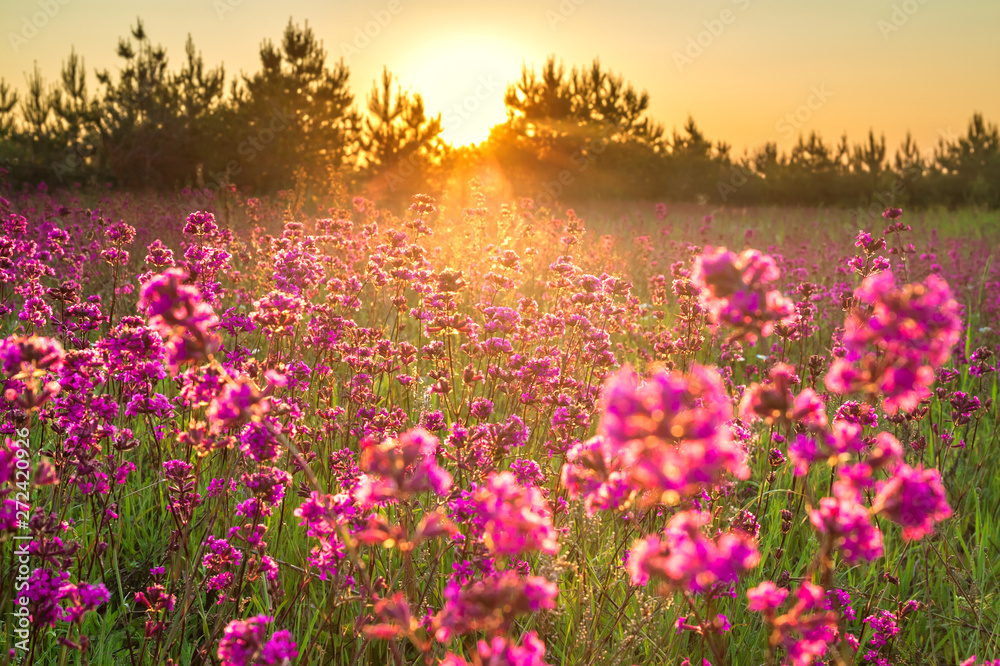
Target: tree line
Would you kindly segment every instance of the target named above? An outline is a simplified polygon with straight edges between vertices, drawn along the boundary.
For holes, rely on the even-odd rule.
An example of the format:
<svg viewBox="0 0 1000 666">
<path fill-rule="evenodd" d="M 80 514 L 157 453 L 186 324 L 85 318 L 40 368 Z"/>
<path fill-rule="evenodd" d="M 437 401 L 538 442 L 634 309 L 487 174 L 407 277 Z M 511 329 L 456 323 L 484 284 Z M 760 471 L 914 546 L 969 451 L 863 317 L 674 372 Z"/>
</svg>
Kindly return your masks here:
<svg viewBox="0 0 1000 666">
<path fill-rule="evenodd" d="M 543 204 L 583 198 L 698 201 L 734 204 L 840 205 L 874 210 L 896 205 L 1000 208 L 1000 135 L 996 126 L 974 113 L 963 135 L 942 138 L 926 153 L 909 137 L 890 155 L 884 138 L 871 131 L 862 143 L 828 142 L 813 131 L 786 152 L 772 142 L 737 156 L 726 142 L 709 140 L 692 118 L 672 133 L 648 116 L 650 97 L 595 60 L 590 66 L 568 69 L 552 55 L 539 69 L 526 67 L 505 92 L 507 118 L 478 146 L 454 148 L 441 139 L 441 116 L 428 116 L 419 93 L 404 92 L 387 69 L 359 104 L 350 89 L 350 72 L 342 60 L 330 65 L 323 45 L 310 27 L 288 23 L 278 44 L 266 39 L 260 49 L 260 70 L 228 79 L 222 67 L 208 68 L 189 36 L 180 68 L 170 69 L 164 48 L 153 43 L 140 20 L 118 44 L 119 68 L 96 72 L 97 89 L 92 93 L 83 58 L 71 50 L 57 81 L 48 84 L 36 66 L 20 94 L 0 79 L 0 164 L 13 182 L 57 185 L 110 183 L 129 189 L 225 188 L 236 185 L 261 194 L 295 187 L 317 195 L 333 187 L 370 192 L 375 198 L 404 200 L 417 191 L 439 192 L 459 178 L 491 169 L 504 184 L 505 194 L 536 198 Z"/>
</svg>

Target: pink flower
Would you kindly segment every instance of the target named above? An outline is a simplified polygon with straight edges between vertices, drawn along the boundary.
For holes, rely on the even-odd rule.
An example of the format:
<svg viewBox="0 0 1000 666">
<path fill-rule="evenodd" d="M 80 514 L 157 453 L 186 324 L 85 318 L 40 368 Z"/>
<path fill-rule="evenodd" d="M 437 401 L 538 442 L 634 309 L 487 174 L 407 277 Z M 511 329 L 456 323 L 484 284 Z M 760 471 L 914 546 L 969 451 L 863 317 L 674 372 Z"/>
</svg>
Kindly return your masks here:
<svg viewBox="0 0 1000 666">
<path fill-rule="evenodd" d="M 179 268 L 169 268 L 161 274 L 154 276 L 142 285 L 140 292 L 139 308 L 147 313 L 150 328 L 160 333 L 166 340 L 166 355 L 171 372 L 176 375 L 180 364 L 200 360 L 217 351 L 221 345 L 221 338 L 212 330 L 220 323 L 211 306 L 203 301 L 198 287 L 184 283 L 188 278 L 187 272 Z"/>
<path fill-rule="evenodd" d="M 243 376 L 234 381 L 226 383 L 212 400 L 206 412 L 206 417 L 211 426 L 211 432 L 217 434 L 250 418 L 258 418 L 269 411 L 269 402 L 261 393 L 254 382 L 250 378 Z"/>
<path fill-rule="evenodd" d="M 749 600 L 749 609 L 756 612 L 762 612 L 771 616 L 781 606 L 788 594 L 788 591 L 782 588 L 778 588 L 773 582 L 765 581 L 747 591 L 747 596 Z"/>
<path fill-rule="evenodd" d="M 935 469 L 914 468 L 900 463 L 889 480 L 877 483 L 878 492 L 872 506 L 872 514 L 882 514 L 903 527 L 903 537 L 907 540 L 920 539 L 933 531 L 935 524 L 951 516 L 952 511 L 948 503 L 939 471 Z"/>
<path fill-rule="evenodd" d="M 488 642 L 484 640 L 479 641 L 477 647 L 483 666 L 547 666 L 544 660 L 545 646 L 535 632 L 529 632 L 524 637 L 523 645 L 519 646 L 500 636 L 495 636 Z"/>
<path fill-rule="evenodd" d="M 9 401 L 16 401 L 23 409 L 32 409 L 39 407 L 58 394 L 61 389 L 60 383 L 53 378 L 46 382 L 43 378 L 49 373 L 58 373 L 64 364 L 65 353 L 61 344 L 55 339 L 38 336 L 22 337 L 12 336 L 0 341 L 0 362 L 6 380 L 20 380 L 16 383 L 21 389 L 8 388 L 5 395 Z M 44 382 L 40 388 L 39 382 Z"/>
<path fill-rule="evenodd" d="M 631 485 L 629 471 L 622 466 L 621 460 L 617 455 L 617 446 L 600 434 L 588 440 L 575 444 L 567 451 L 566 460 L 561 473 L 561 482 L 567 489 L 571 498 L 583 497 L 585 509 L 588 516 L 592 516 L 599 510 L 620 510 L 629 505 L 635 492 Z"/>
<path fill-rule="evenodd" d="M 769 290 L 766 285 L 777 280 L 780 274 L 774 260 L 756 250 L 749 249 L 738 255 L 724 248 L 718 248 L 696 258 L 691 280 L 701 290 L 713 325 L 726 324 L 737 329 L 740 336 L 755 339 L 758 334 L 765 336 L 770 334 L 776 322 L 790 321 L 794 314 L 794 303 L 776 290 Z"/>
<path fill-rule="evenodd" d="M 182 232 L 186 235 L 198 237 L 206 237 L 211 238 L 215 235 L 219 228 L 216 222 L 215 216 L 208 212 L 199 211 L 189 214 Z"/>
<path fill-rule="evenodd" d="M 740 574 L 756 566 L 760 558 L 754 540 L 741 532 L 728 532 L 709 540 L 702 532 L 702 528 L 709 520 L 709 516 L 695 511 L 677 513 L 668 523 L 663 538 L 652 535 L 633 543 L 627 566 L 633 585 L 644 585 L 652 578 L 661 578 L 673 587 L 685 587 L 694 592 L 704 591 L 716 583 L 735 582 Z"/>
<path fill-rule="evenodd" d="M 881 532 L 872 524 L 868 509 L 852 499 L 841 497 L 825 497 L 820 500 L 820 507 L 809 512 L 811 523 L 822 533 L 828 533 L 833 535 L 837 544 L 842 550 L 846 561 L 853 564 L 860 559 L 871 561 L 881 556 L 883 552 Z"/>
<path fill-rule="evenodd" d="M 86 583 L 66 585 L 62 590 L 61 595 L 63 599 L 68 601 L 62 616 L 63 621 L 72 623 L 80 622 L 85 614 L 110 600 L 110 594 L 104 584 L 93 585 Z"/>
<path fill-rule="evenodd" d="M 290 633 L 286 630 L 277 631 L 265 642 L 266 625 L 273 621 L 272 617 L 261 614 L 244 620 L 234 620 L 225 628 L 223 637 L 220 641 L 217 654 L 223 666 L 283 666 L 298 656 L 297 647 Z"/>
<path fill-rule="evenodd" d="M 732 416 L 732 406 L 718 372 L 696 364 L 688 374 L 659 371 L 642 384 L 627 367 L 609 380 L 604 391 L 605 410 L 599 423 L 604 439 L 589 442 L 585 450 L 576 450 L 569 463 L 577 468 L 564 472 L 564 476 L 590 495 L 599 494 L 591 500 L 591 506 L 621 506 L 627 495 L 622 482 L 625 478 L 635 491 L 648 493 L 647 500 L 675 503 L 681 496 L 694 494 L 705 486 L 719 482 L 727 471 L 743 479 L 749 476 L 745 453 L 734 440 L 728 423 Z"/>
<path fill-rule="evenodd" d="M 800 382 L 794 367 L 780 362 L 769 371 L 769 381 L 765 384 L 753 383 L 746 390 L 740 402 L 738 410 L 741 419 L 750 423 L 762 418 L 767 424 L 798 422 L 813 430 L 823 429 L 827 426 L 826 407 L 821 397 L 813 390 L 809 388 L 804 389 L 796 396 L 792 395 L 791 386 Z"/>
<path fill-rule="evenodd" d="M 437 464 L 436 455 L 440 443 L 438 439 L 422 428 L 415 428 L 404 433 L 396 439 L 388 439 L 377 446 L 370 441 L 363 441 L 360 466 L 365 473 L 360 479 L 354 493 L 355 501 L 361 505 L 368 505 L 374 502 L 404 498 L 416 493 L 432 491 L 440 496 L 445 495 L 451 487 L 453 480 L 451 474 Z"/>
<path fill-rule="evenodd" d="M 491 472 L 484 486 L 475 493 L 474 498 L 478 506 L 480 515 L 485 519 L 484 538 L 491 551 L 498 554 L 516 554 L 533 550 L 554 554 L 560 549 L 556 532 L 552 523 L 551 512 L 544 497 L 538 488 L 518 484 L 512 472 Z"/>
<path fill-rule="evenodd" d="M 521 577 L 511 570 L 465 586 L 453 581 L 447 584 L 444 591 L 445 607 L 433 617 L 432 624 L 436 640 L 447 643 L 452 637 L 476 631 L 507 631 L 516 616 L 555 608 L 555 601 L 558 591 L 556 584 L 538 576 Z"/>
<path fill-rule="evenodd" d="M 837 623 L 839 614 L 827 608 L 825 591 L 822 587 L 805 581 L 796 593 L 797 603 L 785 614 L 769 622 L 780 638 L 792 666 L 808 666 L 826 653 L 830 645 L 837 639 L 838 634 Z"/>
<path fill-rule="evenodd" d="M 930 394 L 929 386 L 934 382 L 934 371 L 945 363 L 960 337 L 962 325 L 958 305 L 945 281 L 933 274 L 929 276 L 924 284 L 913 284 L 897 287 L 892 272 L 885 271 L 869 276 L 855 292 L 857 300 L 866 307 L 852 312 L 845 323 L 843 343 L 847 353 L 832 364 L 825 380 L 828 390 L 843 394 L 858 390 L 883 397 L 883 406 L 889 414 L 901 410 L 911 410 Z"/>
</svg>

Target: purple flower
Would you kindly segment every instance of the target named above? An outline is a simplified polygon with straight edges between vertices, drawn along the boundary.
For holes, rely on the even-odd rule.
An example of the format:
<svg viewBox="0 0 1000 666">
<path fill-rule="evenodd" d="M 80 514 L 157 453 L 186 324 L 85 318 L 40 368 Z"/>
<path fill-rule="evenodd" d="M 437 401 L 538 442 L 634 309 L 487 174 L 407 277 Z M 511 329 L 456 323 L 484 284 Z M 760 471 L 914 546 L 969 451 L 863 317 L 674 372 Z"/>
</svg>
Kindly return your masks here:
<svg viewBox="0 0 1000 666">
<path fill-rule="evenodd" d="M 491 551 L 498 554 L 518 554 L 526 551 L 537 550 L 551 554 L 557 553 L 560 548 L 548 505 L 540 490 L 532 486 L 521 486 L 511 472 L 491 472 L 484 486 L 474 494 L 480 516 L 485 519 L 484 538 Z"/>
<path fill-rule="evenodd" d="M 825 497 L 820 500 L 820 507 L 809 512 L 811 523 L 822 533 L 831 534 L 843 553 L 846 561 L 852 564 L 861 559 L 871 561 L 883 555 L 882 537 L 881 532 L 872 523 L 868 509 L 850 497 Z"/>
<path fill-rule="evenodd" d="M 952 511 L 948 503 L 939 471 L 935 469 L 913 468 L 905 464 L 900 464 L 895 470 L 890 480 L 878 482 L 876 497 L 872 504 L 872 514 L 882 514 L 903 527 L 903 537 L 907 540 L 919 539 L 933 532 L 934 525 L 951 516 Z"/>
<path fill-rule="evenodd" d="M 291 662 L 298 654 L 296 644 L 287 630 L 280 630 L 273 633 L 269 640 L 265 641 L 266 625 L 273 621 L 272 617 L 261 614 L 244 620 L 234 620 L 225 628 L 223 637 L 220 641 L 217 654 L 223 666 L 282 666 Z"/>
<path fill-rule="evenodd" d="M 729 532 L 709 540 L 702 532 L 710 517 L 695 511 L 685 511 L 677 514 L 668 522 L 663 538 L 652 535 L 633 543 L 627 567 L 633 584 L 644 585 L 652 578 L 664 579 L 671 586 L 688 589 L 693 592 L 702 592 L 718 583 L 735 582 L 740 574 L 756 566 L 760 558 L 754 540 L 741 532 Z"/>
<path fill-rule="evenodd" d="M 204 302 L 197 287 L 184 283 L 188 276 L 183 269 L 171 268 L 145 282 L 140 290 L 139 308 L 147 313 L 150 327 L 161 334 L 166 340 L 166 353 L 168 364 L 173 374 L 177 373 L 179 366 L 188 362 L 200 360 L 217 351 L 221 345 L 221 340 L 213 330 L 218 324 L 218 319 L 210 305 Z"/>
</svg>

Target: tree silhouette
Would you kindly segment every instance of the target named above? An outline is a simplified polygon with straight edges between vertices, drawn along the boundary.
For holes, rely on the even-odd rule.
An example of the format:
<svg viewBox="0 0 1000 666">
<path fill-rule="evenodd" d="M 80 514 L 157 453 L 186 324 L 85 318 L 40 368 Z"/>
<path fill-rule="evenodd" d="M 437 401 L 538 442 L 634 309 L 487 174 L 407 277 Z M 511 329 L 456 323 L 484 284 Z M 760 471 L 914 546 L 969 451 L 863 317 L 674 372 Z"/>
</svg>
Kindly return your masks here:
<svg viewBox="0 0 1000 666">
<path fill-rule="evenodd" d="M 442 130 L 440 114 L 432 118 L 427 118 L 422 97 L 419 93 L 403 92 L 398 84 L 393 91 L 394 76 L 384 67 L 381 81 L 375 81 L 367 98 L 367 113 L 363 120 L 363 129 L 360 136 L 362 171 L 370 185 L 370 193 L 375 196 L 395 193 L 404 196 L 416 191 L 428 182 L 426 176 L 438 167 L 445 152 L 445 146 L 440 136 Z"/>
<path fill-rule="evenodd" d="M 283 34 L 280 49 L 267 39 L 260 48 L 261 71 L 251 76 L 243 76 L 244 90 L 234 89 L 240 116 L 242 134 L 237 140 L 231 160 L 236 161 L 244 175 L 241 180 L 260 187 L 270 188 L 287 187 L 293 183 L 296 170 L 302 169 L 318 183 L 324 181 L 327 173 L 343 168 L 356 143 L 357 113 L 352 109 L 353 97 L 349 89 L 349 72 L 342 59 L 331 69 L 325 65 L 327 53 L 307 23 L 301 29 L 290 20 Z"/>
</svg>

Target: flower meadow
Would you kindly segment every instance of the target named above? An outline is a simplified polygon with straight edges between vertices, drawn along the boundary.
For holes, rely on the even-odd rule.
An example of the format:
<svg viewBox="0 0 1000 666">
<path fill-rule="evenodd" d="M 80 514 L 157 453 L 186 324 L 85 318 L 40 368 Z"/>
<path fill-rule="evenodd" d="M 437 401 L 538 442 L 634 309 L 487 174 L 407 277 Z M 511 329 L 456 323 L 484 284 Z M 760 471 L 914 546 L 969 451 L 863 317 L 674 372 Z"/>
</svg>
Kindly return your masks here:
<svg viewBox="0 0 1000 666">
<path fill-rule="evenodd" d="M 541 209 L 530 199 L 494 205 L 478 192 L 469 207 L 452 209 L 420 194 L 398 215 L 359 195 L 306 214 L 287 192 L 270 199 L 186 191 L 175 196 L 6 189 L 0 202 L 0 357 L 4 382 L 0 479 L 0 664 L 443 664 L 449 666 L 572 664 L 993 664 L 1000 654 L 996 359 L 1000 290 L 989 229 L 962 236 L 914 226 L 898 208 L 849 233 L 824 225 L 746 228 L 679 213 L 661 204 L 595 231 L 581 212 Z"/>
</svg>

